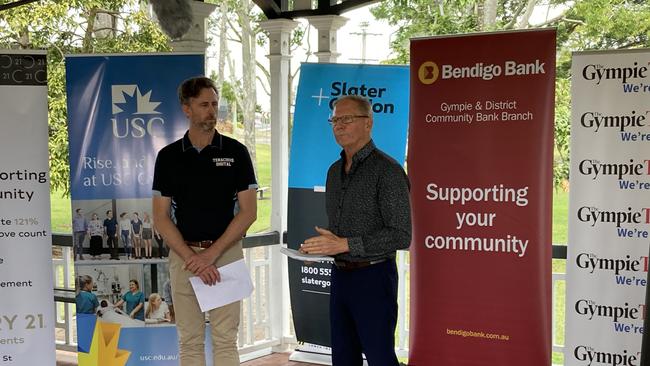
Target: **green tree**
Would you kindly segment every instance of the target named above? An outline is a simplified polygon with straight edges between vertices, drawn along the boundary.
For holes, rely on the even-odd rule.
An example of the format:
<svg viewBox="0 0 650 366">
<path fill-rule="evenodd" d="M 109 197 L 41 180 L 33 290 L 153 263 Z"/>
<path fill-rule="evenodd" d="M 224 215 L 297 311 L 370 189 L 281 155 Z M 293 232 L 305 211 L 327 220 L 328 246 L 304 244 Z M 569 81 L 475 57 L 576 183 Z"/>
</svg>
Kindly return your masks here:
<svg viewBox="0 0 650 366">
<path fill-rule="evenodd" d="M 524 29 L 553 26 L 557 28 L 557 64 L 554 181 L 557 188 L 567 180 L 569 175 L 570 97 L 570 78 L 571 54 L 575 51 L 650 47 L 650 2 L 643 0 L 580 0 L 576 1 L 560 0 L 434 0 L 394 0 L 382 2 L 371 11 L 376 18 L 388 21 L 390 25 L 399 26 L 391 45 L 395 57 L 386 63 L 409 63 L 409 39 L 414 37 L 465 33 L 488 30 Z M 533 21 L 532 16 L 534 9 L 549 10 L 546 19 Z"/>
<path fill-rule="evenodd" d="M 0 12 L 0 48 L 47 49 L 48 60 L 49 159 L 52 190 L 60 190 L 69 195 L 69 168 L 64 55 L 83 53 L 113 53 L 169 51 L 168 39 L 160 30 L 157 24 L 151 20 L 146 6 L 135 0 L 70 0 L 66 1 L 45 0 Z"/>
</svg>

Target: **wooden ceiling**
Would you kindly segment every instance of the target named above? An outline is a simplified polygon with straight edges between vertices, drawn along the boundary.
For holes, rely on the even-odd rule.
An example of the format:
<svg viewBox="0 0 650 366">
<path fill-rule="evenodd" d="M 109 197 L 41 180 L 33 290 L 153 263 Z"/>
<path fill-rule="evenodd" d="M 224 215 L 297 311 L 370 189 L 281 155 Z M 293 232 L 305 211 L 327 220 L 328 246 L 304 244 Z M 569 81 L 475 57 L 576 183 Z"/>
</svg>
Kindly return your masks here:
<svg viewBox="0 0 650 366">
<path fill-rule="evenodd" d="M 268 19 L 278 19 L 280 18 L 291 19 L 310 16 L 325 15 L 340 15 L 348 11 L 377 2 L 378 0 L 317 0 L 316 9 L 288 9 L 289 0 L 253 0 L 254 3 L 261 9 Z M 4 1 L 0 0 L 0 11 L 1 11 L 28 4 L 40 0 L 22 0 Z M 303 0 L 303 2 L 310 4 L 312 0 Z M 294 6 L 301 1 L 293 0 Z M 193 0 L 197 2 L 203 0 Z"/>
<path fill-rule="evenodd" d="M 331 0 L 318 0 L 316 9 L 287 9 L 288 0 L 252 0 L 264 13 L 269 20 L 278 18 L 293 19 L 302 17 L 324 15 L 341 15 L 345 12 L 377 2 L 379 0 L 345 0 L 341 1 Z M 300 1 L 293 0 L 294 5 Z M 312 2 L 308 0 L 306 2 Z"/>
</svg>

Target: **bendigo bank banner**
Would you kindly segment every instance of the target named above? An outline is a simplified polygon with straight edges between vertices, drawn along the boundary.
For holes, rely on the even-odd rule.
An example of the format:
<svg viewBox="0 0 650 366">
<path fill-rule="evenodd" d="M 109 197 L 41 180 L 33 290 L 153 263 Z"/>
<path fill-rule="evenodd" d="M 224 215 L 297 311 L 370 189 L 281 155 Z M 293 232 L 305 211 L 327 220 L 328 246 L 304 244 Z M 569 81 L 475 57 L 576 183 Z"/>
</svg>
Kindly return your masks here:
<svg viewBox="0 0 650 366">
<path fill-rule="evenodd" d="M 569 210 L 569 243 L 567 259 L 565 362 L 566 366 L 593 364 L 641 365 L 640 351 L 646 313 L 645 303 L 650 217 L 650 159 L 648 145 L 650 141 L 648 102 L 650 94 L 650 49 L 640 50 L 574 53 L 572 63 L 571 188 Z"/>
<path fill-rule="evenodd" d="M 189 126 L 178 101 L 177 90 L 182 80 L 204 74 L 204 56 L 200 54 L 156 54 L 150 55 L 102 55 L 70 56 L 66 58 L 67 104 L 68 108 L 73 236 L 77 282 L 77 325 L 79 366 L 99 365 L 178 365 L 178 351 L 176 330 L 169 309 L 173 304 L 167 284 L 169 276 L 165 248 L 161 238 L 156 234 L 151 205 L 153 171 L 157 151 L 181 137 Z M 159 305 L 148 312 L 151 301 Z M 112 223 L 108 211 L 112 211 Z"/>
<path fill-rule="evenodd" d="M 304 63 L 301 67 L 300 79 L 297 94 L 290 160 L 288 203 L 288 247 L 298 249 L 304 240 L 315 235 L 314 226 L 327 227 L 327 218 L 325 210 L 325 185 L 329 166 L 340 158 L 341 147 L 336 144 L 328 119 L 332 112 L 332 102 L 344 95 L 355 94 L 367 97 L 372 105 L 374 121 L 372 136 L 376 146 L 403 164 L 405 156 L 408 116 L 408 66 L 325 64 L 312 64 Z M 331 263 L 306 264 L 289 258 L 289 279 L 292 311 L 297 341 L 330 347 L 329 303 Z"/>
<path fill-rule="evenodd" d="M 555 56 L 555 30 L 479 34 L 411 40 L 411 96 L 408 171 L 411 182 L 414 234 L 411 249 L 410 365 L 548 366 L 551 362 L 551 221 Z"/>
</svg>

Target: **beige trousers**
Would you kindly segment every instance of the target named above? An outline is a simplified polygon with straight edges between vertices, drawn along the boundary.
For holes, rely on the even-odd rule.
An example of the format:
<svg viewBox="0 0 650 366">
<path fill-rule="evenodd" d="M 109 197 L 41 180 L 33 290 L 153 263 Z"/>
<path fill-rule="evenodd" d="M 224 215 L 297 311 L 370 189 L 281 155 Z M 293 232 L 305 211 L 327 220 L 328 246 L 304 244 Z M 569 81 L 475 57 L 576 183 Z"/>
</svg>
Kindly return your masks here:
<svg viewBox="0 0 650 366">
<path fill-rule="evenodd" d="M 180 360 L 180 366 L 205 366 L 204 342 L 205 336 L 205 315 L 201 311 L 195 295 L 189 280 L 194 275 L 190 272 L 182 269 L 184 262 L 174 251 L 170 250 L 169 258 L 172 296 L 174 304 L 177 330 L 179 340 Z M 213 365 L 222 366 L 234 366 L 240 364 L 237 343 L 238 330 L 240 319 L 240 301 L 208 311 L 211 329 Z M 242 244 L 240 240 L 226 251 L 216 262 L 217 268 L 243 258 Z M 197 248 L 191 248 L 198 252 L 203 249 Z"/>
</svg>

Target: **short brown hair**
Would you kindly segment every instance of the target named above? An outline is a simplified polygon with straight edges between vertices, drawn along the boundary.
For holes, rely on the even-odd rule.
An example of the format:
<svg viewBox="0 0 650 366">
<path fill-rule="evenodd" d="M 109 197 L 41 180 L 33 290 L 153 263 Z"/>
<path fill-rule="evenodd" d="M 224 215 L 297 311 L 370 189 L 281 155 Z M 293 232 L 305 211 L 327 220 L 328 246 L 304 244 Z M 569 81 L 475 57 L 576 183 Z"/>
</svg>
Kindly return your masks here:
<svg viewBox="0 0 650 366">
<path fill-rule="evenodd" d="M 182 82 L 178 89 L 179 100 L 181 104 L 189 104 L 190 97 L 191 98 L 197 97 L 200 93 L 202 89 L 209 88 L 213 89 L 218 96 L 220 94 L 214 81 L 209 78 L 202 76 L 187 79 Z"/>
<path fill-rule="evenodd" d="M 336 99 L 333 103 L 333 108 L 335 108 L 338 103 L 345 101 L 350 101 L 355 103 L 360 113 L 369 117 L 372 117 L 373 113 L 370 101 L 366 98 L 362 96 L 351 94 L 353 95 L 346 95 L 340 98 Z"/>
</svg>

